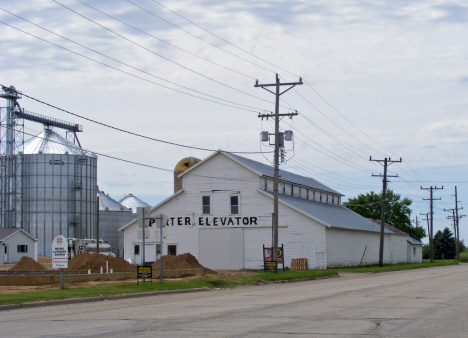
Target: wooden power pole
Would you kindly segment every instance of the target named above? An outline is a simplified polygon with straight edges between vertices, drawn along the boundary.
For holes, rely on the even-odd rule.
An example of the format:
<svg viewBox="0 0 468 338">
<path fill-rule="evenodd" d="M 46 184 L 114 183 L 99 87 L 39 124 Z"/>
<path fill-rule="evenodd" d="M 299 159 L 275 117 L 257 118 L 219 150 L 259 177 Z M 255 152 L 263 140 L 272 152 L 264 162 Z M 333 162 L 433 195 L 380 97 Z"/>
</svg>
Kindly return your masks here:
<svg viewBox="0 0 468 338">
<path fill-rule="evenodd" d="M 382 267 L 383 265 L 383 258 L 384 236 L 385 213 L 386 191 L 387 187 L 386 186 L 388 181 L 387 180 L 388 177 L 398 177 L 398 175 L 387 175 L 387 167 L 391 164 L 397 162 L 402 162 L 401 158 L 397 161 L 392 161 L 391 158 L 386 158 L 383 160 L 373 160 L 371 156 L 369 161 L 374 161 L 383 164 L 384 170 L 384 174 L 376 175 L 372 174 L 373 177 L 382 177 L 383 186 L 382 195 L 381 218 L 380 244 L 379 253 L 379 266 Z"/>
<path fill-rule="evenodd" d="M 425 200 L 430 200 L 430 234 L 429 239 L 430 243 L 430 263 L 433 263 L 433 201 L 435 200 L 439 200 L 442 198 L 434 199 L 433 196 L 433 191 L 436 190 L 443 189 L 443 185 L 441 188 L 436 187 L 438 186 L 427 188 L 423 188 L 421 185 L 421 190 L 429 190 L 430 192 L 430 198 L 428 199 L 422 199 Z"/>
<path fill-rule="evenodd" d="M 274 116 L 268 115 L 268 117 L 275 117 L 275 137 L 274 160 L 274 203 L 273 226 L 273 235 L 272 260 L 277 262 L 278 248 L 278 222 L 279 218 L 278 205 L 278 196 L 279 174 L 279 150 L 280 146 L 279 125 L 280 116 L 288 116 L 297 115 L 297 113 L 283 114 L 279 114 L 279 100 L 280 96 L 297 85 L 303 85 L 302 78 L 299 79 L 299 82 L 284 83 L 280 83 L 278 74 L 276 74 L 276 82 L 272 84 L 259 84 L 257 79 L 255 87 L 260 87 L 275 95 L 275 112 Z M 280 86 L 289 86 L 289 88 L 280 93 Z M 266 88 L 267 87 L 275 87 L 275 92 Z M 264 117 L 267 115 L 261 115 L 260 113 L 259 117 Z"/>
</svg>

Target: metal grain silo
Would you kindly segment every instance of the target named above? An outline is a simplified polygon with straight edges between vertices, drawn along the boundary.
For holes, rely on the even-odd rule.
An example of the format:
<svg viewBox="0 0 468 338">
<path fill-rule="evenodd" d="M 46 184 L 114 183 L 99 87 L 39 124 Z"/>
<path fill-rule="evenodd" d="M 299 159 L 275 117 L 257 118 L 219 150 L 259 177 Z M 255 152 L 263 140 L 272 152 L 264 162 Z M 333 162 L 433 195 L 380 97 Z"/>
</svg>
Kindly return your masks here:
<svg viewBox="0 0 468 338">
<path fill-rule="evenodd" d="M 51 244 L 54 237 L 58 235 L 62 235 L 68 238 L 95 238 L 97 218 L 97 155 L 84 151 L 80 146 L 69 141 L 53 131 L 51 127 L 45 127 L 44 131 L 39 135 L 25 142 L 22 166 L 23 229 L 38 239 L 38 255 L 51 256 Z"/>
<path fill-rule="evenodd" d="M 127 208 L 104 193 L 103 191 L 98 192 L 99 202 L 99 237 L 111 245 L 112 251 L 117 257 L 124 257 L 124 251 L 123 232 L 117 230 L 132 220 L 134 217 L 131 210 Z"/>
<path fill-rule="evenodd" d="M 137 211 L 137 207 L 151 207 L 150 205 L 138 198 L 132 194 L 128 194 L 118 202 L 127 208 L 128 208 L 133 211 L 132 212 L 134 215 Z"/>
<path fill-rule="evenodd" d="M 179 175 L 201 161 L 200 159 L 193 157 L 188 157 L 179 161 L 176 165 L 174 169 L 174 193 L 182 189 L 182 179 L 177 176 Z"/>
</svg>

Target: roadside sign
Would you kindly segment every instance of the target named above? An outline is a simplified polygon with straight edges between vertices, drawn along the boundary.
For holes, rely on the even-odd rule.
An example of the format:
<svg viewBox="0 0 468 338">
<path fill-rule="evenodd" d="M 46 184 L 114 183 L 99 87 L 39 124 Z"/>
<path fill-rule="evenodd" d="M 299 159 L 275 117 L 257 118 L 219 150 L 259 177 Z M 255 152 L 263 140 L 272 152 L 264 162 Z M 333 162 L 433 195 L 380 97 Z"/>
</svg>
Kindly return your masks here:
<svg viewBox="0 0 468 338">
<path fill-rule="evenodd" d="M 52 243 L 52 267 L 55 268 L 68 268 L 68 243 L 67 238 L 61 235 L 55 237 Z"/>
<path fill-rule="evenodd" d="M 283 263 L 283 249 L 282 247 L 278 247 L 277 262 L 279 263 Z"/>
<path fill-rule="evenodd" d="M 268 271 L 277 271 L 277 262 L 275 261 L 267 261 L 265 265 L 265 269 Z"/>
<path fill-rule="evenodd" d="M 150 208 L 148 207 L 137 207 L 137 222 L 140 229 L 142 229 L 144 224 L 145 224 L 145 227 L 148 227 L 149 220 L 143 219 L 149 217 L 150 212 Z"/>
<path fill-rule="evenodd" d="M 146 278 L 150 278 L 152 282 L 152 267 L 150 266 L 137 266 L 137 285 L 140 278 L 144 280 L 143 281 L 144 283 Z"/>
</svg>

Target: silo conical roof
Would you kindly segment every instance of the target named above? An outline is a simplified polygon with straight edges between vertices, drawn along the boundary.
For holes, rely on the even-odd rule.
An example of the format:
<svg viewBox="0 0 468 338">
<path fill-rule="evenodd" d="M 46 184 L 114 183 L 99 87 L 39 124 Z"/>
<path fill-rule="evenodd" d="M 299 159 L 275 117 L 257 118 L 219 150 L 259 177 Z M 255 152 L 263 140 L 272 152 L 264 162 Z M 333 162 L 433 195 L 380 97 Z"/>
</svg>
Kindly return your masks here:
<svg viewBox="0 0 468 338">
<path fill-rule="evenodd" d="M 102 211 L 130 211 L 130 209 L 129 209 L 110 197 L 103 192 L 99 191 L 98 191 L 97 195 L 99 198 L 99 210 Z"/>
<path fill-rule="evenodd" d="M 119 201 L 119 203 L 126 207 L 130 209 L 131 208 L 133 213 L 137 213 L 137 207 L 151 207 L 150 205 L 138 198 L 132 194 L 129 194 Z"/>
<path fill-rule="evenodd" d="M 51 129 L 45 129 L 42 133 L 24 142 L 24 154 L 58 154 L 81 155 L 98 158 L 95 154 L 85 151 L 77 145 L 64 138 L 57 133 Z"/>
</svg>

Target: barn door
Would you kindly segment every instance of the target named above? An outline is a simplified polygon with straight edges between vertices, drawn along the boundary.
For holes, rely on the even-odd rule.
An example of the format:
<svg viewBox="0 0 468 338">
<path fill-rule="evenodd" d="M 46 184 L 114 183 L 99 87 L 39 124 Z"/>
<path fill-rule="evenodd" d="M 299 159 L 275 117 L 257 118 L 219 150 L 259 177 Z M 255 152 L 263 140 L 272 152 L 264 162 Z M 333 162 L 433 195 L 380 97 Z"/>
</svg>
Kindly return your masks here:
<svg viewBox="0 0 468 338">
<path fill-rule="evenodd" d="M 200 263 L 206 267 L 213 269 L 223 269 L 228 270 L 233 269 L 235 270 L 243 268 L 243 263 L 244 257 L 243 253 L 244 249 L 243 240 L 243 228 L 204 228 L 200 230 Z"/>
</svg>

